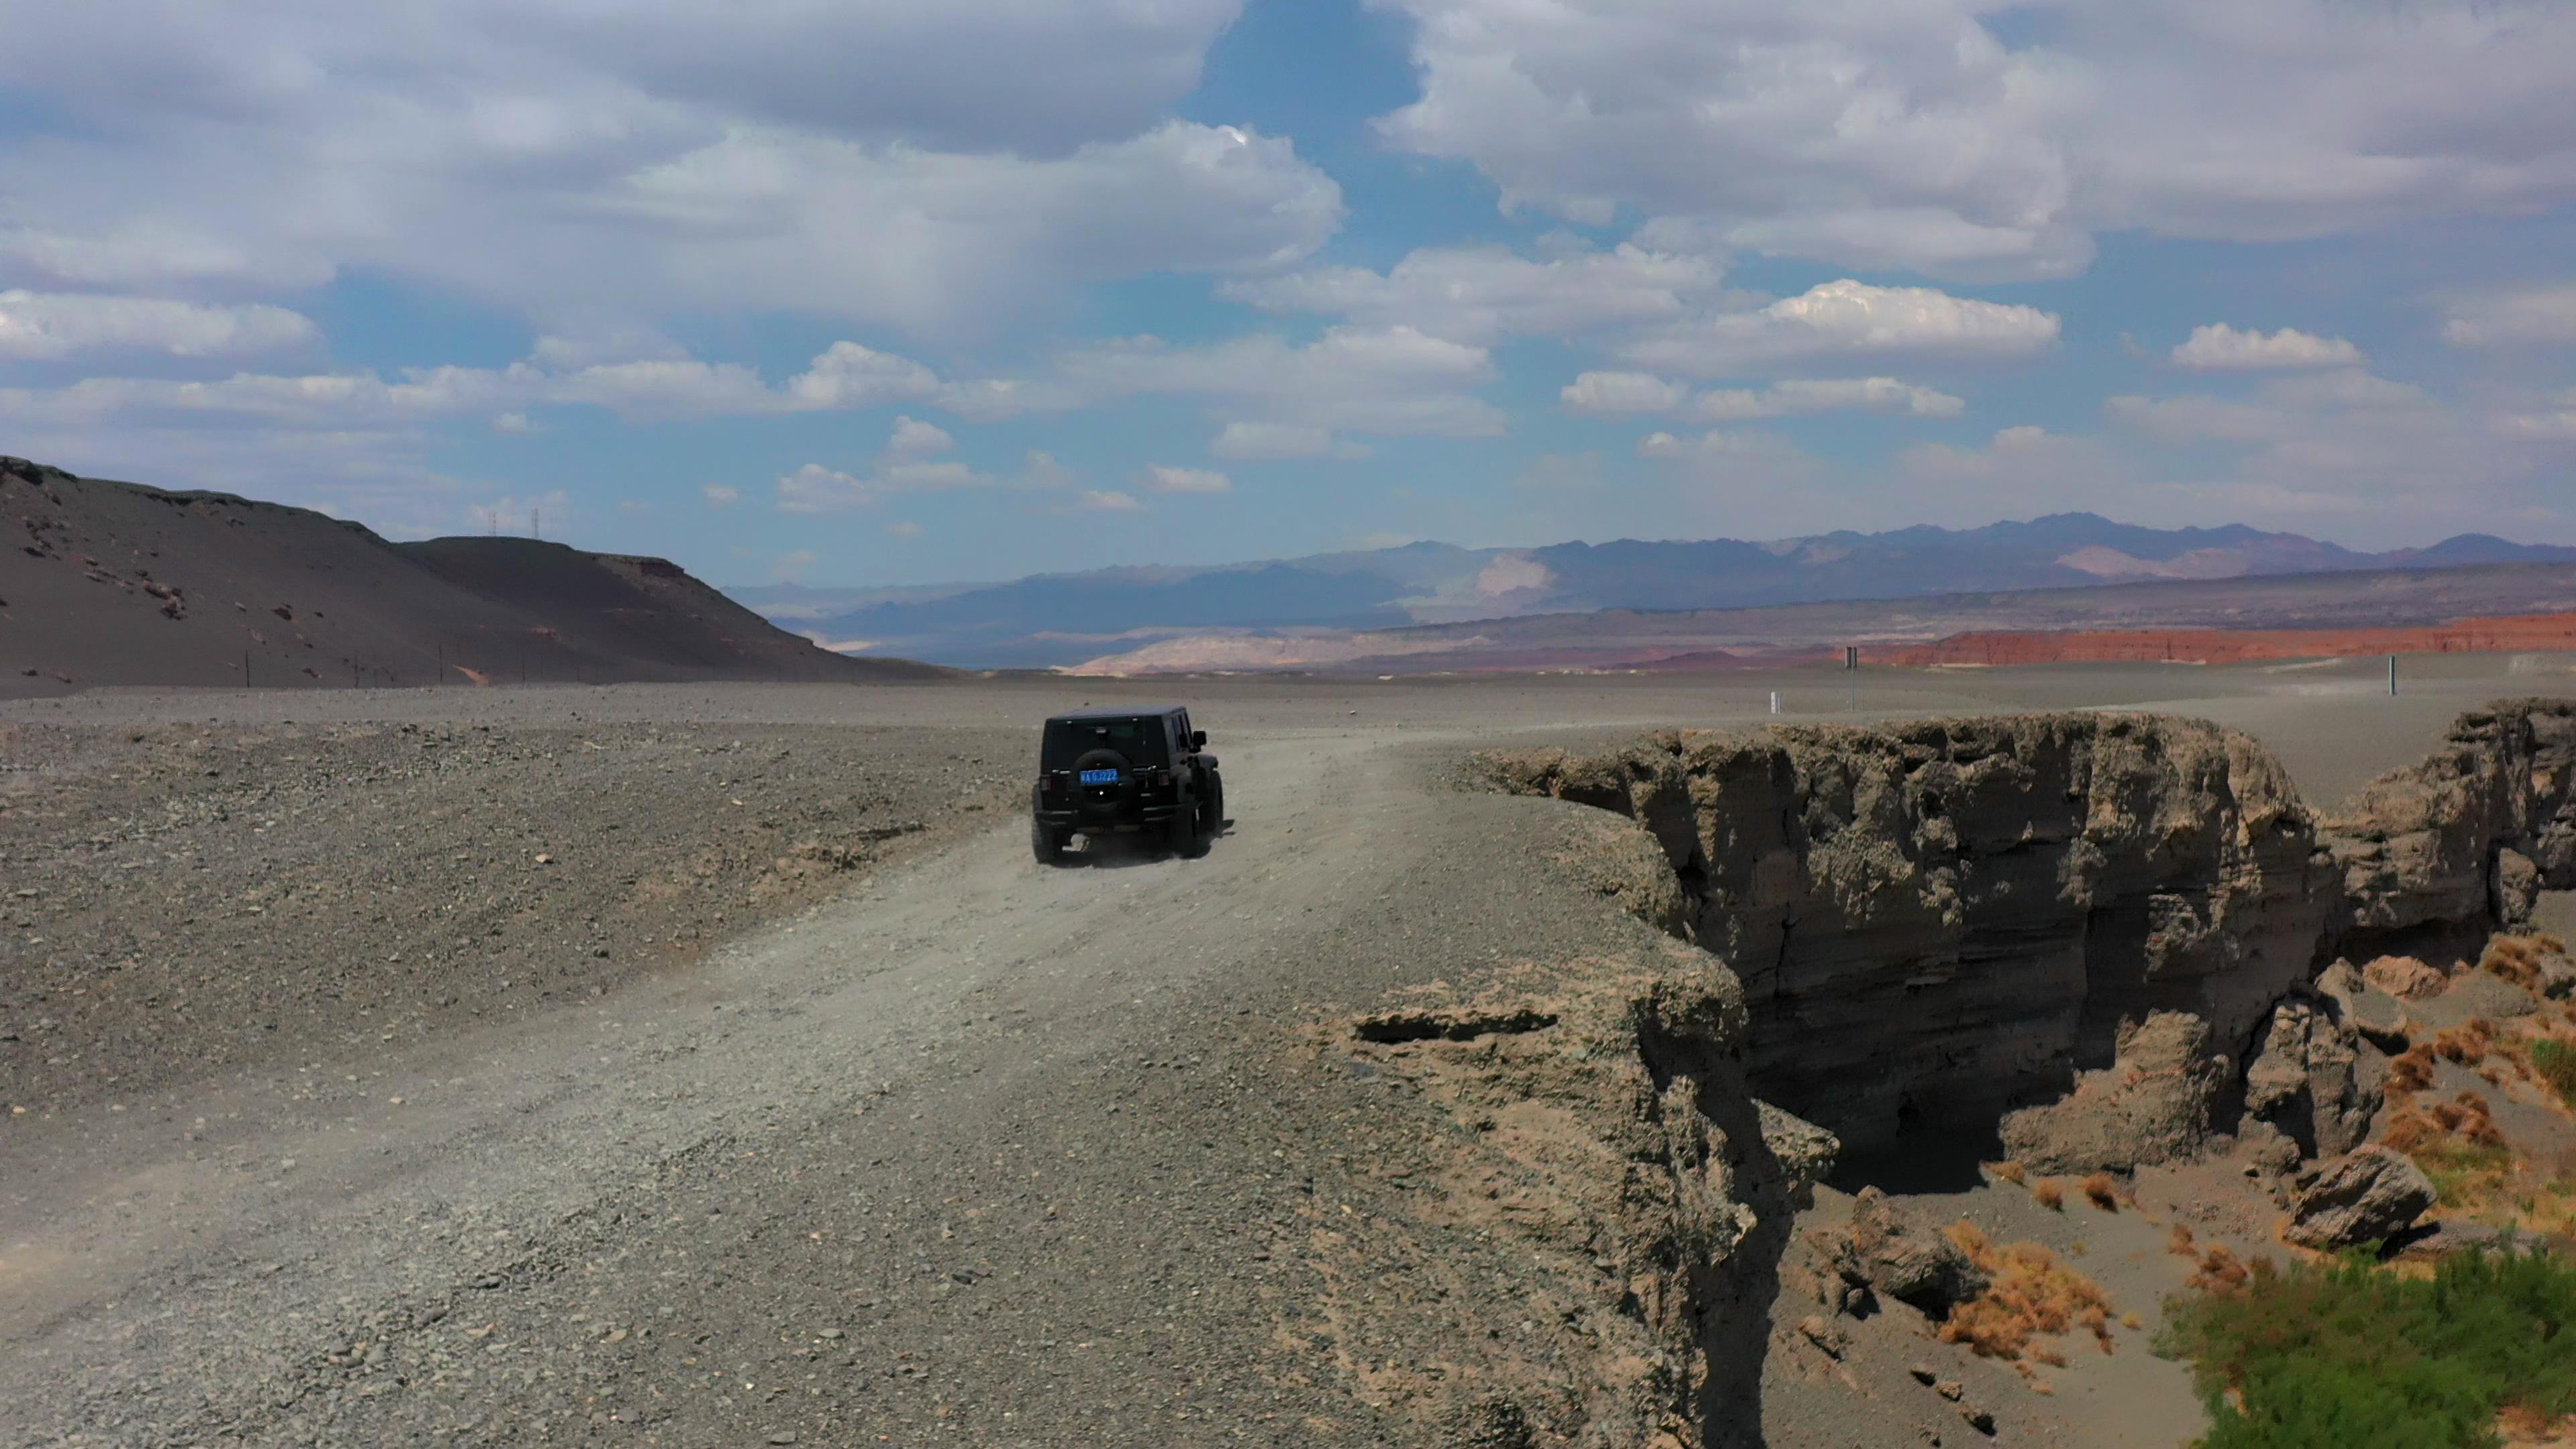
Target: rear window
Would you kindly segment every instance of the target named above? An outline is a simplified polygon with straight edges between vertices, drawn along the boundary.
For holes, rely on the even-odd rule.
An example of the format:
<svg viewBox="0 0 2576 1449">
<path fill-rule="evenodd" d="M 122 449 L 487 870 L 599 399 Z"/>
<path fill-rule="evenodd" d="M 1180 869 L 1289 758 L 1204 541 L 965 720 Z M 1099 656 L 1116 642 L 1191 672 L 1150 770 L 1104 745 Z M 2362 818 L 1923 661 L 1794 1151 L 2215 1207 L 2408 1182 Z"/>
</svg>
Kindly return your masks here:
<svg viewBox="0 0 2576 1449">
<path fill-rule="evenodd" d="M 1080 756 L 1095 749 L 1114 749 L 1132 765 L 1147 766 L 1168 764 L 1164 718 L 1160 715 L 1120 719 L 1051 720 L 1046 724 L 1042 749 L 1041 769 L 1069 769 Z"/>
</svg>

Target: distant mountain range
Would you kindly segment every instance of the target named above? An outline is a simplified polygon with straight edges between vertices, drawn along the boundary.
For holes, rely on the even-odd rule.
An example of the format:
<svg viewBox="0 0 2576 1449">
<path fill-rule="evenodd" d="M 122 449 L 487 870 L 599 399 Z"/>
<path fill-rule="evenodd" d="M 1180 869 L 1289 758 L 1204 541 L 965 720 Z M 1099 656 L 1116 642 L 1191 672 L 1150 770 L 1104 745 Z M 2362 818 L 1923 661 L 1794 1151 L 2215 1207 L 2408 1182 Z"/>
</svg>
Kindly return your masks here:
<svg viewBox="0 0 2576 1449">
<path fill-rule="evenodd" d="M 777 622 L 848 653 L 913 658 L 975 668 L 1070 666 L 1187 636 L 1306 630 L 1370 630 L 1603 610 L 1683 611 L 2183 580 L 2576 561 L 2576 548 L 2514 543 L 2484 534 L 2463 534 L 2423 548 L 2364 553 L 2302 536 L 2245 527 L 2154 529 L 2074 512 L 1962 530 L 1923 526 L 1873 534 L 1842 532 L 1766 542 L 1732 540 L 1570 543 L 1527 549 L 1468 549 L 1437 543 L 1201 568 L 1116 568 L 991 584 L 839 591 L 787 585 L 732 589 L 732 596 Z"/>
</svg>

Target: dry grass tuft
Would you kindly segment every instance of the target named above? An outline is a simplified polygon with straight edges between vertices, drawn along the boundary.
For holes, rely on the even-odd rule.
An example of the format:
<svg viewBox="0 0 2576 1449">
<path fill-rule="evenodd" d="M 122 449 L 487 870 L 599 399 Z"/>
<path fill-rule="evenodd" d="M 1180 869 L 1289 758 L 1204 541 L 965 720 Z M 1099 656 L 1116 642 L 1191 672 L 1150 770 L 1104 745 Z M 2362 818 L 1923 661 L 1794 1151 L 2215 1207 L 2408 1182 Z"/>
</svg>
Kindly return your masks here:
<svg viewBox="0 0 2576 1449">
<path fill-rule="evenodd" d="M 2018 1185 L 2023 1184 L 2026 1179 L 2025 1168 L 2016 1161 L 2006 1161 L 1985 1164 L 1985 1169 L 1998 1180 Z"/>
<path fill-rule="evenodd" d="M 2117 1213 L 2119 1206 L 2116 1184 L 2108 1174 L 2097 1172 L 2084 1178 L 2078 1186 L 2086 1199 L 2103 1211 Z"/>
<path fill-rule="evenodd" d="M 2099 1285 L 2068 1268 L 2050 1250 L 2031 1242 L 1996 1245 L 1972 1224 L 1962 1221 L 1949 1229 L 1947 1236 L 1989 1276 L 1990 1286 L 1984 1296 L 1955 1308 L 1940 1330 L 1942 1341 L 1968 1345 L 1977 1355 L 2013 1362 L 2030 1361 L 2062 1366 L 2065 1360 L 2052 1347 L 2032 1343 L 2037 1336 L 2065 1334 L 2079 1328 L 2091 1333 L 2103 1353 L 2113 1351 L 2109 1328 L 2111 1303 Z"/>
<path fill-rule="evenodd" d="M 2565 942 L 2545 933 L 2525 936 L 2499 935 L 2491 938 L 2480 961 L 2480 969 L 2523 988 L 2539 989 L 2542 963 L 2547 956 L 2566 954 Z"/>
<path fill-rule="evenodd" d="M 2195 1234 L 2186 1224 L 2174 1223 L 2169 1230 L 2166 1250 L 2173 1255 L 2190 1256 L 2196 1255 Z"/>
<path fill-rule="evenodd" d="M 2392 1102 L 2429 1088 L 2433 1078 L 2435 1055 L 2432 1043 L 2425 1042 L 2414 1045 L 2391 1061 L 2385 1083 L 2385 1090 Z"/>
<path fill-rule="evenodd" d="M 2473 1068 L 2483 1062 L 2494 1038 L 2494 1025 L 2484 1018 L 2473 1018 L 2460 1026 L 2440 1033 L 2432 1042 L 2434 1053 L 2444 1060 Z"/>
<path fill-rule="evenodd" d="M 2053 1211 L 2063 1210 L 2064 1190 L 2054 1181 L 2043 1179 L 2030 1184 L 2031 1196 L 2043 1207 Z"/>
</svg>

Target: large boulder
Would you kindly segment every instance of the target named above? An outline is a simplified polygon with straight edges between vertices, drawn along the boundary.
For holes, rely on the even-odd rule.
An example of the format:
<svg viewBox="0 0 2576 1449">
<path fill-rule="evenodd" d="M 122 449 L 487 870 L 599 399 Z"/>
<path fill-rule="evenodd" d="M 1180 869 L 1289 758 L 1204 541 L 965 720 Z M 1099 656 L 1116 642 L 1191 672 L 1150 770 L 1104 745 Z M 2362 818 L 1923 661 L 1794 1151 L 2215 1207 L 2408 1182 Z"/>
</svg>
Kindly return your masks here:
<svg viewBox="0 0 2576 1449">
<path fill-rule="evenodd" d="M 2418 1001 L 2437 996 L 2446 989 L 2449 979 L 2444 972 L 2417 958 L 2409 956 L 2380 956 L 2361 968 L 2366 983 L 2403 1001 Z"/>
<path fill-rule="evenodd" d="M 2338 961 L 2318 977 L 2314 987 L 2332 1006 L 2342 1024 L 2385 1052 L 2396 1053 L 2407 1049 L 2412 1024 L 2401 1001 L 2370 984 L 2349 961 Z"/>
<path fill-rule="evenodd" d="M 2285 1237 L 2294 1244 L 2324 1251 L 2392 1238 L 2410 1228 L 2438 1200 L 2436 1188 L 2410 1157 L 2375 1143 L 2361 1148 L 2326 1170 L 2298 1196 Z"/>
<path fill-rule="evenodd" d="M 1928 1231 L 1906 1218 L 1876 1187 L 1864 1188 L 1853 1203 L 1850 1242 L 1856 1269 L 1873 1290 L 1936 1317 L 1945 1316 L 1954 1306 L 1984 1294 L 1990 1282 L 1961 1249 L 1937 1232 Z"/>
<path fill-rule="evenodd" d="M 2283 1131 L 2308 1155 L 2336 1155 L 2350 1150 L 2362 1141 L 2381 1102 L 2386 1060 L 2325 1009 L 2296 999 L 2277 1006 L 2263 1045 L 2245 1073 L 2245 1106 L 2248 1114 Z"/>
<path fill-rule="evenodd" d="M 2057 1103 L 2010 1112 L 2001 1121 L 2001 1136 L 2008 1154 L 2026 1167 L 2043 1173 L 2088 1173 L 2184 1160 L 2199 1154 L 2210 1136 L 2212 1115 L 2233 1071 L 2228 1058 L 2211 1052 L 2209 1027 L 2197 1016 L 2178 1012 L 2155 1012 L 2141 1022 L 2124 1023 L 2118 1031 L 2115 1060 L 2108 1069 L 2082 1074 L 2071 1093 Z"/>
</svg>

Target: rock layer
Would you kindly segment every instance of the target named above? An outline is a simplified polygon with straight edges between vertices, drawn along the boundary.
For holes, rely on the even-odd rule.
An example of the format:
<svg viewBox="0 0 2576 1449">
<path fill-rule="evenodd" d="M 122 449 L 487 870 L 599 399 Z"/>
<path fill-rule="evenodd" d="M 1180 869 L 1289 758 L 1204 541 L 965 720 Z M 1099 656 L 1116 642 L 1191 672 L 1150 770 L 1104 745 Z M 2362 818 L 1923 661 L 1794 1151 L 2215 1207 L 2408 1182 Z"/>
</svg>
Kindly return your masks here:
<svg viewBox="0 0 2576 1449">
<path fill-rule="evenodd" d="M 1553 752 L 1487 758 L 1490 774 L 1507 789 L 1560 796 L 1634 816 L 1658 839 L 1690 903 L 1688 932 L 1742 977 L 1751 1011 L 1750 1070 L 1757 1089 L 1863 1150 L 1889 1144 L 1906 1125 L 1988 1128 L 2007 1109 L 2062 1097 L 2080 1070 L 2109 1064 L 2122 1023 L 2162 1009 L 2197 1015 L 2222 1044 L 2247 1040 L 2278 997 L 2305 975 L 2332 904 L 2315 864 L 2312 827 L 2283 770 L 2250 739 L 2204 724 L 2142 716 L 2053 715 L 1914 723 L 1886 728 L 1794 727 L 1740 735 L 1662 734 L 1614 755 L 1584 758 Z"/>
<path fill-rule="evenodd" d="M 2284 770 L 2255 740 L 2205 723 L 2147 715 L 2072 714 L 1927 721 L 1872 728 L 1797 725 L 1735 734 L 1665 732 L 1605 755 L 1544 751 L 1480 755 L 1481 776 L 1497 788 L 1582 802 L 1634 818 L 1660 845 L 1681 897 L 1677 931 L 1722 958 L 1742 980 L 1750 1013 L 1747 1066 L 1757 1091 L 1832 1131 L 1858 1154 L 1891 1145 L 1910 1128 L 1987 1130 L 2008 1112 L 2065 1098 L 2082 1073 L 2111 1066 L 2125 1026 L 2165 1011 L 2199 1019 L 2215 1054 L 2239 1066 L 2261 1055 L 2274 1032 L 2274 1008 L 2328 961 L 2417 933 L 2517 925 L 2539 890 L 2576 887 L 2576 703 L 2522 700 L 2464 715 L 2435 756 L 2382 778 L 2322 821 L 2300 802 Z M 2265 1098 L 2308 1148 L 2347 1136 L 2368 1084 L 2340 1085 L 2339 1046 L 2301 1037 L 2297 1090 Z M 1658 887 L 1636 891 L 1672 929 L 1672 897 Z M 2339 1044 L 2352 1036 L 2336 1015 L 2322 1031 Z"/>
</svg>

